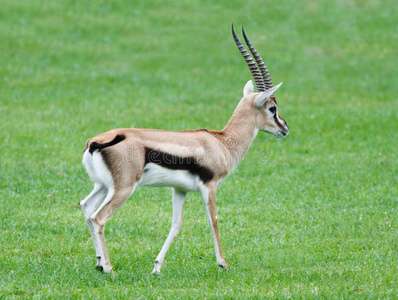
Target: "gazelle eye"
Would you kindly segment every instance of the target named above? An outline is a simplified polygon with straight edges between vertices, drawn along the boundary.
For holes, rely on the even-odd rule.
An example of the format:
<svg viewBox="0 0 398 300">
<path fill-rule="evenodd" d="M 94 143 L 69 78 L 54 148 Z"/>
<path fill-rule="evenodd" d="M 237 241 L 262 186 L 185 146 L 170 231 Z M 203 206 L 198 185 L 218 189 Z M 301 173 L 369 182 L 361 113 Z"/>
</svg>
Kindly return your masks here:
<svg viewBox="0 0 398 300">
<path fill-rule="evenodd" d="M 273 114 L 277 113 L 276 112 L 276 107 L 274 106 L 270 108 L 269 107 L 269 111 Z"/>
</svg>

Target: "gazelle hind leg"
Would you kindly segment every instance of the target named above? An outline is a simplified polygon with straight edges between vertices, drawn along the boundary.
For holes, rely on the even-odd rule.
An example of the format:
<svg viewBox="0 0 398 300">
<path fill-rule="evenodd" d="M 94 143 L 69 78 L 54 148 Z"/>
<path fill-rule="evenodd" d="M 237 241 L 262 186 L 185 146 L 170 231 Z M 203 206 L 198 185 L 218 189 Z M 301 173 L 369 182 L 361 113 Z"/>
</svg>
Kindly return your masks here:
<svg viewBox="0 0 398 300">
<path fill-rule="evenodd" d="M 92 237 L 93 238 L 96 252 L 96 258 L 101 257 L 101 250 L 99 246 L 99 240 L 96 240 L 96 236 L 94 232 L 94 225 L 92 221 L 92 216 L 97 208 L 105 199 L 107 195 L 107 188 L 103 185 L 99 183 L 95 183 L 93 191 L 83 200 L 80 203 L 88 226 Z"/>
<path fill-rule="evenodd" d="M 215 248 L 215 252 L 218 266 L 224 269 L 228 269 L 228 265 L 226 263 L 221 250 L 221 246 L 220 241 L 217 220 L 217 215 L 215 202 L 217 185 L 210 183 L 200 188 L 202 199 L 208 220 L 210 226 L 214 244 Z"/>
<path fill-rule="evenodd" d="M 105 242 L 104 231 L 106 223 L 116 210 L 120 208 L 134 191 L 137 185 L 135 185 L 122 188 L 110 188 L 107 195 L 105 200 L 97 210 L 92 217 L 95 238 L 93 242 L 97 242 L 100 250 L 100 255 L 98 263 L 97 268 L 102 270 L 108 273 L 112 272 L 112 266 L 111 266 Z"/>
<path fill-rule="evenodd" d="M 175 187 L 173 190 L 173 196 L 172 200 L 173 204 L 173 215 L 171 228 L 167 238 L 162 248 L 155 261 L 155 266 L 151 274 L 159 274 L 162 265 L 166 254 L 171 244 L 179 232 L 181 228 L 182 224 L 182 220 L 183 210 L 186 194 L 186 192 L 178 191 Z"/>
</svg>

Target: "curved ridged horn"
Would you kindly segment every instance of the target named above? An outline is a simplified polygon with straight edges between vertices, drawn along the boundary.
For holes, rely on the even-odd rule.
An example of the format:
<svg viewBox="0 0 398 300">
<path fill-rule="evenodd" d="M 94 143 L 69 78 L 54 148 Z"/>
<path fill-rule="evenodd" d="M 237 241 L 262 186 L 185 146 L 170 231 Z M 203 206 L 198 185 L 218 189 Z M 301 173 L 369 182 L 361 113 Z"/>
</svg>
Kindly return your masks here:
<svg viewBox="0 0 398 300">
<path fill-rule="evenodd" d="M 246 43 L 250 51 L 255 59 L 258 66 L 261 72 L 265 86 L 266 89 L 272 88 L 273 84 L 269 73 L 267 68 L 264 63 L 262 59 L 254 47 L 250 42 L 246 35 L 242 25 L 242 33 L 244 37 Z"/>
<path fill-rule="evenodd" d="M 258 69 L 257 65 L 256 64 L 253 60 L 250 55 L 236 36 L 233 25 L 232 23 L 232 33 L 236 44 L 238 48 L 245 60 L 248 65 L 256 84 L 257 90 L 257 92 L 261 92 L 265 91 L 265 85 L 263 79 L 263 77 Z"/>
</svg>

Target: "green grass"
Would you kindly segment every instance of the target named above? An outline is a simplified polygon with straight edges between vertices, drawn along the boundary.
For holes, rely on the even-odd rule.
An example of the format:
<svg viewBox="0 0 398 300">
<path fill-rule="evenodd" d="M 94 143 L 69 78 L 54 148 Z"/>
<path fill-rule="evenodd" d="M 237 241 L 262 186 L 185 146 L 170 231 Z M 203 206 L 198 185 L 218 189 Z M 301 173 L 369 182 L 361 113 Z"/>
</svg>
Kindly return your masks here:
<svg viewBox="0 0 398 300">
<path fill-rule="evenodd" d="M 395 298 L 398 293 L 398 216 L 398 161 L 397 157 L 398 79 L 396 64 L 398 55 L 398 4 L 393 0 L 275 1 L 175 1 L 19 1 L 2 0 L 0 9 L 0 298 L 143 298 L 164 299 L 191 298 L 306 298 Z M 250 74 L 231 37 L 230 26 L 232 22 L 238 27 L 243 24 L 250 38 L 265 60 L 275 83 L 285 82 L 277 94 L 280 112 L 290 126 L 290 135 L 281 141 L 260 133 L 244 160 L 219 189 L 217 202 L 222 246 L 230 271 L 219 270 L 216 264 L 211 236 L 199 196 L 191 193 L 185 207 L 183 228 L 166 257 L 161 276 L 150 276 L 154 261 L 167 235 L 171 220 L 171 189 L 140 189 L 108 223 L 105 236 L 116 276 L 96 272 L 94 247 L 78 203 L 91 191 L 92 185 L 80 163 L 86 139 L 114 127 L 160 128 L 174 130 L 202 128 L 222 129 L 242 95 L 242 90 Z"/>
</svg>

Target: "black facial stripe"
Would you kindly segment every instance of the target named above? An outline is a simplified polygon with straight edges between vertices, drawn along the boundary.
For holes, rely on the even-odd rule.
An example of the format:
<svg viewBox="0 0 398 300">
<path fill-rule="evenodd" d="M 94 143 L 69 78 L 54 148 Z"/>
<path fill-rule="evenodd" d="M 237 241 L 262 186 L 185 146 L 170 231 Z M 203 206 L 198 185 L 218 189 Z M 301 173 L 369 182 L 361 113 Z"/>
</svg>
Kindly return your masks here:
<svg viewBox="0 0 398 300">
<path fill-rule="evenodd" d="M 173 170 L 185 170 L 189 171 L 193 175 L 197 175 L 203 183 L 209 182 L 214 176 L 212 171 L 206 167 L 199 165 L 195 157 L 181 157 L 149 148 L 145 147 L 145 165 L 149 163 L 153 163 L 166 168 Z"/>
<path fill-rule="evenodd" d="M 275 113 L 274 118 L 274 119 L 277 125 L 280 129 L 285 130 L 284 126 L 280 124 L 280 123 Z"/>
<path fill-rule="evenodd" d="M 279 127 L 281 126 L 281 125 L 275 113 L 273 117 L 274 119 L 274 120 Z"/>
</svg>

